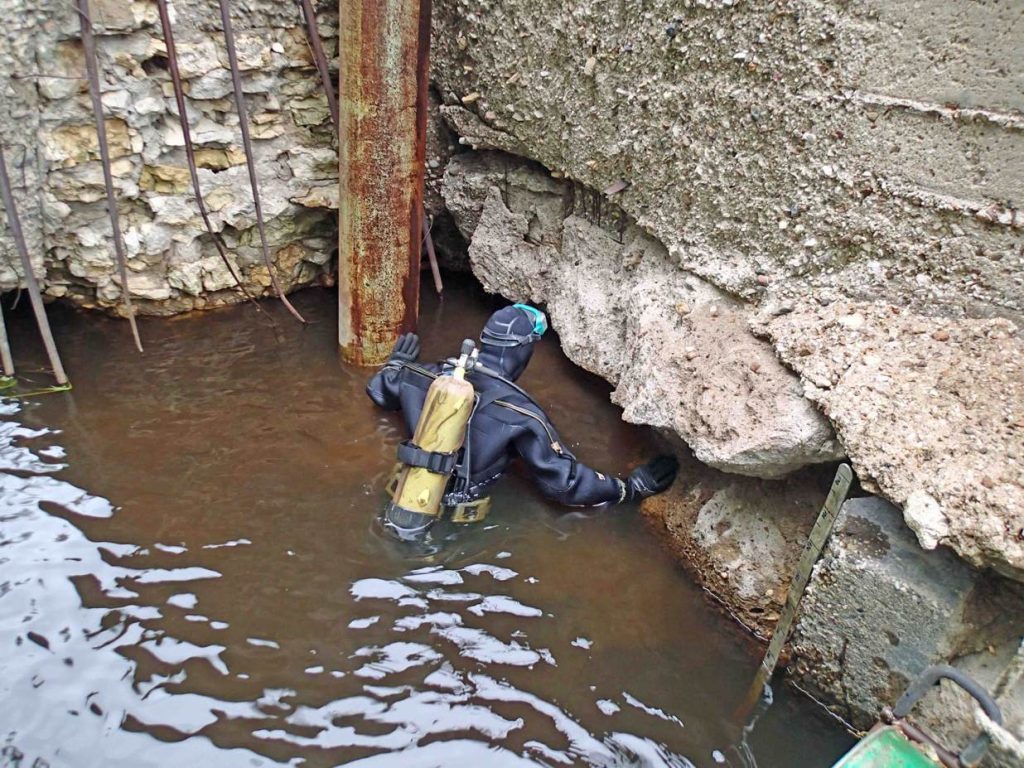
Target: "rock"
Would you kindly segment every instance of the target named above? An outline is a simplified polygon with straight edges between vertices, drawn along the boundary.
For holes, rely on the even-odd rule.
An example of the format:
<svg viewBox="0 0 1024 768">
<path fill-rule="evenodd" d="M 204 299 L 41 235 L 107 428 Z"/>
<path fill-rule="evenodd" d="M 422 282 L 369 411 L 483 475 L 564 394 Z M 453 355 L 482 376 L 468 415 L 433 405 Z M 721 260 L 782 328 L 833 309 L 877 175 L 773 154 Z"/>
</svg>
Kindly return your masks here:
<svg viewBox="0 0 1024 768">
<path fill-rule="evenodd" d="M 209 71 L 193 80 L 188 84 L 186 93 L 192 99 L 213 100 L 225 98 L 233 93 L 233 85 L 230 72 L 227 68 L 218 68 Z"/>
<path fill-rule="evenodd" d="M 161 165 L 147 165 L 143 167 L 139 183 L 140 190 L 151 191 L 166 195 L 185 193 L 191 186 L 191 178 L 188 169 L 175 166 Z"/>
<path fill-rule="evenodd" d="M 862 483 L 904 508 L 905 519 L 926 549 L 945 544 L 974 565 L 991 567 L 1012 578 L 1024 581 L 1024 433 L 1012 420 L 1024 411 L 1024 343 L 1015 325 L 1005 320 L 945 320 L 949 338 L 940 341 L 925 332 L 932 324 L 907 309 L 880 303 L 859 303 L 853 306 L 864 322 L 856 334 L 847 332 L 838 306 L 820 307 L 808 302 L 783 317 L 759 316 L 755 327 L 770 338 L 783 360 L 803 377 L 807 395 L 825 409 L 837 430 Z"/>
<path fill-rule="evenodd" d="M 43 155 L 46 160 L 66 168 L 99 159 L 98 141 L 95 126 L 89 122 L 82 124 L 60 126 L 41 135 Z M 123 158 L 133 153 L 128 126 L 123 120 L 112 118 L 104 120 L 111 159 Z"/>
<path fill-rule="evenodd" d="M 827 480 L 815 471 L 804 471 L 779 482 L 711 473 L 683 455 L 680 478 L 670 491 L 643 501 L 643 516 L 693 573 L 701 585 L 728 607 L 730 614 L 763 637 L 769 636 L 782 608 L 803 547 L 827 491 Z"/>
<path fill-rule="evenodd" d="M 167 276 L 168 283 L 171 287 L 197 297 L 203 291 L 203 264 L 199 261 L 178 264 L 169 270 Z"/>
<path fill-rule="evenodd" d="M 128 270 L 128 288 L 132 297 L 157 301 L 162 301 L 170 298 L 171 294 L 170 288 L 163 273 L 151 272 L 135 272 Z"/>
<path fill-rule="evenodd" d="M 178 56 L 178 65 L 182 77 L 186 79 L 195 78 L 220 67 L 218 48 L 213 39 L 205 38 L 195 42 L 176 42 L 176 48 Z"/>
<path fill-rule="evenodd" d="M 201 260 L 202 279 L 203 289 L 208 292 L 213 292 L 233 287 L 235 282 L 230 272 L 219 255 L 206 257 Z"/>
<path fill-rule="evenodd" d="M 225 149 L 205 148 L 196 148 L 195 155 L 197 168 L 205 168 L 215 170 L 224 170 L 231 167 L 245 164 L 245 154 L 242 148 L 230 147 Z"/>
<path fill-rule="evenodd" d="M 320 125 L 330 120 L 329 109 L 325 97 L 317 97 L 291 101 L 289 105 L 289 110 L 296 125 L 303 126 L 313 126 Z"/>
<path fill-rule="evenodd" d="M 288 198 L 293 202 L 306 208 L 324 208 L 337 210 L 339 205 L 339 188 L 337 184 L 329 184 L 331 185 L 310 187 L 301 195 L 295 196 Z"/>
<path fill-rule="evenodd" d="M 289 152 L 287 162 L 294 176 L 303 181 L 314 180 L 325 180 L 338 181 L 338 153 L 329 148 L 315 148 L 297 147 Z"/>
<path fill-rule="evenodd" d="M 545 303 L 566 353 L 576 363 L 617 385 L 611 399 L 622 406 L 625 420 L 670 429 L 688 443 L 701 461 L 722 470 L 761 477 L 779 477 L 811 463 L 830 461 L 843 455 L 827 422 L 803 396 L 797 379 L 779 363 L 769 346 L 748 332 L 746 308 L 695 276 L 678 269 L 662 245 L 632 225 L 617 238 L 581 216 L 564 217 L 564 186 L 530 165 L 491 155 L 476 159 L 453 160 L 445 177 L 444 195 L 461 232 L 471 237 L 469 254 L 473 270 L 487 289 L 511 299 Z M 487 183 L 500 178 L 513 211 L 506 207 L 498 187 L 491 186 L 481 207 L 478 196 Z M 699 365 L 684 351 L 690 346 L 700 351 Z M 681 317 L 675 307 L 682 302 L 694 309 Z M 624 268 L 626 253 L 633 253 L 637 266 Z"/>
</svg>

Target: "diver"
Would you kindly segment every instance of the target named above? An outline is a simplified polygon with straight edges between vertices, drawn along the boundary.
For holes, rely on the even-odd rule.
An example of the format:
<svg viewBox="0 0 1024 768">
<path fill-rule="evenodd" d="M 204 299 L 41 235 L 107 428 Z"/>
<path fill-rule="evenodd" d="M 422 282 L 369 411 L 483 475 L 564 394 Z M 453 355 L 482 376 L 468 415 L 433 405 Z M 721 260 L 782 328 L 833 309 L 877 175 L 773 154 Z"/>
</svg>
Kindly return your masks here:
<svg viewBox="0 0 1024 768">
<path fill-rule="evenodd" d="M 547 318 L 541 310 L 522 303 L 500 309 L 490 317 L 480 334 L 481 345 L 466 376 L 476 392 L 462 447 L 443 468 L 445 454 L 428 454 L 406 441 L 399 449 L 399 460 L 422 468 L 434 463 L 433 472 L 452 472 L 441 503 L 456 522 L 470 522 L 483 518 L 489 505 L 488 490 L 504 473 L 513 460 L 520 457 L 545 497 L 570 506 L 593 507 L 634 501 L 665 491 L 675 479 L 679 463 L 673 455 L 662 455 L 633 470 L 625 479 L 601 473 L 579 462 L 560 439 L 544 411 L 516 382 L 530 361 L 535 345 L 547 329 Z M 372 377 L 365 390 L 374 403 L 387 410 L 400 410 L 410 434 L 415 434 L 433 380 L 453 372 L 460 376 L 455 359 L 442 364 L 418 364 L 420 344 L 417 334 L 407 332 L 398 339 L 386 364 Z M 419 513 L 390 503 L 385 514 L 385 526 L 401 538 L 410 539 L 426 531 L 439 516 Z"/>
</svg>

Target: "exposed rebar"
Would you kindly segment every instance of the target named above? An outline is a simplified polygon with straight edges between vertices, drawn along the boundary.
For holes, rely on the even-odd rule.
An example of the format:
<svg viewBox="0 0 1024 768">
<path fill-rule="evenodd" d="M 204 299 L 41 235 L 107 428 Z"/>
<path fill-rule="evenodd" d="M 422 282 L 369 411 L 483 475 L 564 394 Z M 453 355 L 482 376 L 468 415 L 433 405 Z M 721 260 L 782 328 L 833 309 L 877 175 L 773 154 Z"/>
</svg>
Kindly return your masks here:
<svg viewBox="0 0 1024 768">
<path fill-rule="evenodd" d="M 309 0 L 297 0 L 302 12 L 305 22 L 307 39 L 327 97 L 330 113 L 335 130 L 338 128 L 339 114 L 337 95 L 331 77 L 321 38 L 318 31 L 315 13 Z"/>
<path fill-rule="evenodd" d="M 248 117 L 237 58 L 237 54 L 230 17 L 229 0 L 218 0 L 234 93 L 234 98 L 239 119 L 241 134 L 255 210 L 263 257 L 273 287 L 278 297 L 293 316 L 301 322 L 306 323 L 303 317 L 288 300 L 278 279 L 270 255 L 266 235 L 248 121 Z"/>
<path fill-rule="evenodd" d="M 431 226 L 432 222 L 428 221 L 428 217 L 424 213 L 423 222 L 424 239 L 428 256 L 428 260 L 432 275 L 436 292 L 440 297 L 443 293 L 443 284 L 440 272 L 431 232 Z"/>
<path fill-rule="evenodd" d="M 96 52 L 88 0 L 73 0 L 79 17 L 90 94 L 92 102 L 109 215 L 112 227 L 117 264 L 121 280 L 122 299 L 136 345 L 139 351 L 143 351 L 142 345 L 135 317 L 128 284 L 126 259 L 120 226 L 117 205 L 114 193 L 110 159 L 100 89 Z"/>
<path fill-rule="evenodd" d="M 258 310 L 263 311 L 255 299 L 242 283 L 226 252 L 226 248 L 219 233 L 215 231 L 209 216 L 201 189 L 193 145 L 177 58 L 172 26 L 168 9 L 167 0 L 157 0 L 157 7 L 161 23 L 167 54 L 168 67 L 182 131 L 185 151 L 196 203 L 205 226 L 211 236 L 222 261 L 234 280 L 237 287 Z"/>
<path fill-rule="evenodd" d="M 14 365 L 2 309 L 2 304 L 0 304 L 0 363 L 2 363 L 3 375 L 7 377 L 13 377 L 15 373 Z"/>
<path fill-rule="evenodd" d="M 7 221 L 21 262 L 33 312 L 57 383 L 62 386 L 69 382 L 59 356 L 42 300 L 39 284 L 35 277 L 28 250 L 17 212 L 5 159 L 6 148 L 0 143 L 0 192 L 7 217 Z M 13 375 L 13 364 L 10 360 L 10 351 L 4 330 L 2 342 L 4 349 L 4 365 L 6 373 L 9 362 L 11 371 L 9 375 Z"/>
</svg>

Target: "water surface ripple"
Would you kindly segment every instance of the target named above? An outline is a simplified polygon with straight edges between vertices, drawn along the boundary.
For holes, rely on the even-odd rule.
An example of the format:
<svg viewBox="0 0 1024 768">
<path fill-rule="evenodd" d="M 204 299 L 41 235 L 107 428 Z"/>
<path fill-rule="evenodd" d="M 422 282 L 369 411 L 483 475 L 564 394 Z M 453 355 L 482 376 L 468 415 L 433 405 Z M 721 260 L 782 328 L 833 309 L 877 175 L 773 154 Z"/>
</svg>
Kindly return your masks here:
<svg viewBox="0 0 1024 768">
<path fill-rule="evenodd" d="M 397 441 L 404 436 L 396 417 L 373 409 L 362 393 L 366 372 L 339 364 L 332 343 L 333 298 L 310 290 L 296 298 L 301 311 L 319 324 L 302 331 L 282 322 L 282 339 L 244 307 L 181 320 L 142 322 L 148 352 L 136 356 L 118 322 L 55 310 L 56 333 L 76 386 L 71 394 L 0 404 L 0 763 L 6 766 L 381 766 L 828 766 L 849 741 L 805 702 L 783 692 L 753 728 L 732 727 L 728 719 L 755 665 L 751 648 L 705 601 L 628 508 L 595 514 L 567 513 L 540 500 L 525 477 L 513 474 L 500 486 L 491 518 L 474 527 L 441 526 L 427 545 L 408 549 L 383 537 L 375 518 Z M 618 472 L 658 450 L 653 434 L 621 423 L 603 383 L 571 368 L 551 342 L 522 381 L 545 403 L 581 459 Z M 423 332 L 426 353 L 449 354 L 478 329 L 491 305 L 464 286 L 439 303 L 425 296 Z M 25 318 L 16 316 L 12 332 L 19 353 L 34 343 Z"/>
</svg>

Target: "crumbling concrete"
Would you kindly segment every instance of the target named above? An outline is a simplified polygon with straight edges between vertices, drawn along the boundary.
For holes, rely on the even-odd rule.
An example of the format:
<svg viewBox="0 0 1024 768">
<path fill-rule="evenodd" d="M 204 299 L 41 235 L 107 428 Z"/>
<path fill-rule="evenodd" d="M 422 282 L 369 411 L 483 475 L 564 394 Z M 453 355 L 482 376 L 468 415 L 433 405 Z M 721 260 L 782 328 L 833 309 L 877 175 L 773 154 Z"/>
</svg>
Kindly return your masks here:
<svg viewBox="0 0 1024 768">
<path fill-rule="evenodd" d="M 782 611 L 799 557 L 827 490 L 827 472 L 805 471 L 774 481 L 711 473 L 694 469 L 698 463 L 683 452 L 679 481 L 667 492 L 644 501 L 641 509 L 648 524 L 668 545 L 695 578 L 735 619 L 764 640 L 771 635 Z"/>
<path fill-rule="evenodd" d="M 836 302 L 826 307 L 808 306 L 775 318 L 765 311 L 759 330 L 770 337 L 784 362 L 802 375 L 805 393 L 828 414 L 859 473 L 862 483 L 902 506 L 905 519 L 925 549 L 946 544 L 974 565 L 991 567 L 1018 580 L 1024 580 L 1024 345 L 1015 325 L 1003 319 L 979 320 L 916 316 L 904 308 L 882 303 Z"/>
<path fill-rule="evenodd" d="M 790 649 L 788 677 L 857 728 L 869 729 L 885 706 L 892 706 L 908 685 L 927 665 L 948 663 L 961 668 L 991 690 L 1024 635 L 1024 591 L 1018 583 L 969 567 L 944 546 L 934 551 L 922 551 L 897 508 L 877 496 L 848 499 L 805 594 Z M 826 472 L 800 473 L 778 482 L 694 472 L 684 455 L 680 480 L 668 493 L 645 500 L 642 509 L 649 524 L 664 537 L 702 585 L 734 617 L 763 639 L 770 636 L 781 613 L 802 548 L 829 486 Z M 971 700 L 947 684 L 933 691 L 915 712 L 916 719 L 953 746 L 963 745 L 977 732 Z M 1020 733 L 1024 722 L 1024 686 L 1017 686 L 1001 701 L 1010 733 Z M 1011 744 L 1002 753 L 996 748 L 986 766 L 1018 766 Z"/>
<path fill-rule="evenodd" d="M 865 296 L 907 305 L 920 312 L 988 315 L 1024 310 L 1020 201 L 1016 199 L 1024 187 L 1022 74 L 1014 65 L 1022 39 L 1013 3 L 978 4 L 960 0 L 927 9 L 889 0 L 859 3 L 654 1 L 641 6 L 588 0 L 574 3 L 452 0 L 437 4 L 433 53 L 434 75 L 467 143 L 522 154 L 599 191 L 620 179 L 631 184 L 616 199 L 682 266 L 730 293 L 753 301 L 769 290 L 791 300 Z"/>
<path fill-rule="evenodd" d="M 623 407 L 625 420 L 669 429 L 686 440 L 699 460 L 722 470 L 762 477 L 778 477 L 805 465 L 835 459 L 843 455 L 827 423 L 802 395 L 798 381 L 777 360 L 770 346 L 754 338 L 748 329 L 745 304 L 674 264 L 662 245 L 607 204 L 595 210 L 586 193 L 532 165 L 501 153 L 459 155 L 451 161 L 443 183 L 444 198 L 460 231 L 470 240 L 469 255 L 474 272 L 487 289 L 513 299 L 545 303 L 568 357 L 616 385 L 612 400 Z"/>
<path fill-rule="evenodd" d="M 1024 307 L 1024 221 L 1016 197 L 1024 186 L 1024 127 L 1021 72 L 1009 65 L 1022 42 L 1013 4 L 953 2 L 927 9 L 883 0 L 854 4 L 694 2 L 610 6 L 597 0 L 566 5 L 547 0 L 526 8 L 517 0 L 478 4 L 452 0 L 438 5 L 433 56 L 443 115 L 465 146 L 528 156 L 577 189 L 616 189 L 614 205 L 683 272 L 698 280 L 719 312 L 715 332 L 752 309 L 761 314 L 755 328 L 802 377 L 804 393 L 824 410 L 866 485 L 901 505 L 924 546 L 946 543 L 969 561 L 1021 579 L 1021 393 L 1016 336 Z M 695 405 L 687 383 L 706 381 L 677 365 L 679 348 L 657 348 L 638 370 L 669 372 L 622 384 L 621 360 L 608 351 L 609 329 L 583 336 L 586 308 L 551 315 L 567 326 L 566 347 L 574 359 L 618 383 L 617 396 L 631 418 L 671 428 L 687 440 L 701 459 L 731 471 L 767 475 L 782 470 L 778 457 L 733 448 L 744 440 L 754 441 L 766 422 L 745 409 L 771 410 L 755 388 L 729 387 L 714 400 L 722 420 L 697 426 L 663 412 Z M 632 329 L 658 325 L 655 335 L 674 340 L 665 308 L 634 305 L 620 297 L 618 265 L 600 270 L 584 254 L 558 276 L 569 296 L 586 295 L 598 314 L 620 312 Z M 495 247 L 470 249 L 493 288 L 544 298 L 536 283 L 556 280 L 543 272 L 558 243 L 492 238 Z M 736 333 L 701 333 L 701 311 L 684 298 L 685 356 L 704 363 L 730 345 L 755 350 Z M 866 348 L 896 328 L 928 330 L 876 354 Z M 849 309 L 868 302 L 900 308 L 892 319 Z M 737 430 L 734 443 L 711 427 L 724 423 Z M 880 365 L 846 369 L 862 353 Z M 476 231 L 473 211 L 460 223 L 465 235 Z M 778 377 L 775 392 L 787 398 L 792 382 Z M 623 251 L 618 259 L 624 275 L 634 254 Z M 498 184 L 507 211 L 521 211 Z M 497 201 L 487 200 L 493 222 L 501 219 Z M 849 319 L 827 330 L 832 315 Z M 872 329 L 856 327 L 869 314 Z"/>
</svg>

